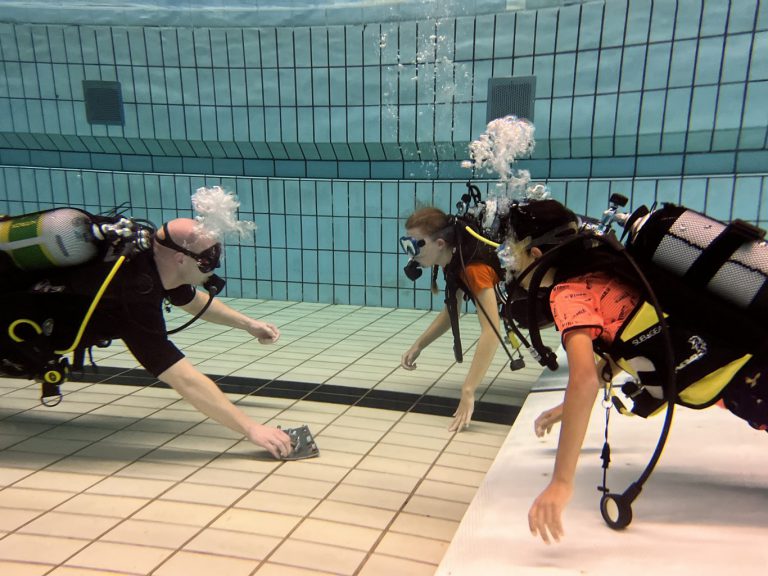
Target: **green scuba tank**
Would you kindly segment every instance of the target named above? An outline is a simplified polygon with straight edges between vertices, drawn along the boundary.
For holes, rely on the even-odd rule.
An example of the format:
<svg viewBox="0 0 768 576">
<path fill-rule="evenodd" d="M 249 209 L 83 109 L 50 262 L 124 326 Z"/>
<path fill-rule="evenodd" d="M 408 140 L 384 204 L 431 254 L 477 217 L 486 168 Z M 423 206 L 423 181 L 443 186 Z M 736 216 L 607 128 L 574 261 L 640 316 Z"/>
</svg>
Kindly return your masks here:
<svg viewBox="0 0 768 576">
<path fill-rule="evenodd" d="M 81 210 L 70 208 L 59 208 L 0 220 L 0 250 L 8 255 L 16 267 L 25 271 L 78 265 L 86 262 L 96 256 L 98 249 L 92 230 L 92 222 L 89 214 Z"/>
</svg>

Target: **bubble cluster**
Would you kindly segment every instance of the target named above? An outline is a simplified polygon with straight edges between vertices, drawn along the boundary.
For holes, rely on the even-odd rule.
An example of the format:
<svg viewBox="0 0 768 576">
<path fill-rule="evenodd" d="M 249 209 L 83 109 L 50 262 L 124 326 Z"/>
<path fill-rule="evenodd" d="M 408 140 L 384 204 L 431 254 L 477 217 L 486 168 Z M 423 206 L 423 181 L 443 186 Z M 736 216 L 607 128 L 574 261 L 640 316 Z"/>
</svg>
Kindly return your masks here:
<svg viewBox="0 0 768 576">
<path fill-rule="evenodd" d="M 196 232 L 202 236 L 217 240 L 221 240 L 230 235 L 245 236 L 255 230 L 256 226 L 252 221 L 239 221 L 236 214 L 240 204 L 233 193 L 226 192 L 219 185 L 208 188 L 204 187 L 198 188 L 191 198 L 197 224 Z"/>
</svg>

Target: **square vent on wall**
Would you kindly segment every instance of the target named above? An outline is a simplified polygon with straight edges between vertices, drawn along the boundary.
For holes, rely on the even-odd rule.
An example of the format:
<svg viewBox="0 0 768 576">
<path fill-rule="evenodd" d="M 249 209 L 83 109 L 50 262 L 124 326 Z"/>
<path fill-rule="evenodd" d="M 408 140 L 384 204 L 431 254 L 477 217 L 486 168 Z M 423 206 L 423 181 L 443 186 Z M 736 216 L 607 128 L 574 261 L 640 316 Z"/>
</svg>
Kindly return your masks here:
<svg viewBox="0 0 768 576">
<path fill-rule="evenodd" d="M 82 85 L 86 111 L 86 118 L 89 124 L 124 125 L 124 116 L 122 96 L 120 83 L 116 81 L 83 80 Z"/>
<path fill-rule="evenodd" d="M 488 93 L 486 122 L 509 115 L 513 115 L 533 122 L 536 78 L 532 76 L 519 76 L 515 77 L 490 78 L 488 84 Z"/>
</svg>

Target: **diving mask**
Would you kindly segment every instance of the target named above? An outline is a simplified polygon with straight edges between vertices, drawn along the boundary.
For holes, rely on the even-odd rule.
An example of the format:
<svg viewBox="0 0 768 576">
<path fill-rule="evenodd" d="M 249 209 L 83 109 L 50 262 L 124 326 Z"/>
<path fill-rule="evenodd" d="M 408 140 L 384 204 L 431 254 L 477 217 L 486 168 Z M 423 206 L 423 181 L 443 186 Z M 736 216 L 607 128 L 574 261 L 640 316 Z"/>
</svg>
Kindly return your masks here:
<svg viewBox="0 0 768 576">
<path fill-rule="evenodd" d="M 154 237 L 159 244 L 184 254 L 192 258 L 196 261 L 199 270 L 203 273 L 208 273 L 219 267 L 221 258 L 222 249 L 222 245 L 218 242 L 198 254 L 181 246 L 174 242 L 170 235 L 167 223 L 163 224 L 164 238 Z"/>
<path fill-rule="evenodd" d="M 426 241 L 423 239 L 417 239 L 413 237 L 407 236 L 402 236 L 399 241 L 403 252 L 411 258 L 413 258 L 419 254 L 421 248 L 425 245 Z"/>
</svg>

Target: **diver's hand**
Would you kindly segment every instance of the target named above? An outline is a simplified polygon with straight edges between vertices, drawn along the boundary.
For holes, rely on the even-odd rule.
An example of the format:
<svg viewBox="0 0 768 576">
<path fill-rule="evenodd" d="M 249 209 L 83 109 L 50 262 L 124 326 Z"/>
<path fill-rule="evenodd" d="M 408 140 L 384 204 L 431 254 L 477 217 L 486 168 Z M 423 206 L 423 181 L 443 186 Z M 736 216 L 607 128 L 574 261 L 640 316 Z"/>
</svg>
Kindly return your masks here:
<svg viewBox="0 0 768 576">
<path fill-rule="evenodd" d="M 259 343 L 264 344 L 269 344 L 277 342 L 280 337 L 280 330 L 273 324 L 255 320 L 252 320 L 247 329 L 248 333 L 258 339 Z"/>
<path fill-rule="evenodd" d="M 564 533 L 561 519 L 562 513 L 572 496 L 573 490 L 573 484 L 560 481 L 552 480 L 542 493 L 535 500 L 528 514 L 529 528 L 533 536 L 540 536 L 546 544 L 551 544 L 551 538 L 558 542 Z"/>
<path fill-rule="evenodd" d="M 535 419 L 534 426 L 536 437 L 542 437 L 550 433 L 554 425 L 562 420 L 563 405 L 561 404 L 543 412 Z"/>
<path fill-rule="evenodd" d="M 462 392 L 462 396 L 458 407 L 454 414 L 453 413 L 454 419 L 448 429 L 451 432 L 457 431 L 459 432 L 469 427 L 474 408 L 474 393 L 468 393 Z"/>
<path fill-rule="evenodd" d="M 255 423 L 246 431 L 246 437 L 253 443 L 266 449 L 273 457 L 277 458 L 286 457 L 291 453 L 292 449 L 290 438 L 287 433 L 277 428 Z"/>
<path fill-rule="evenodd" d="M 413 370 L 417 368 L 415 361 L 420 354 L 421 348 L 415 344 L 402 355 L 401 360 L 401 365 L 404 369 L 409 370 Z"/>
</svg>

